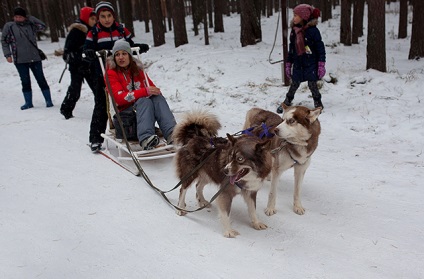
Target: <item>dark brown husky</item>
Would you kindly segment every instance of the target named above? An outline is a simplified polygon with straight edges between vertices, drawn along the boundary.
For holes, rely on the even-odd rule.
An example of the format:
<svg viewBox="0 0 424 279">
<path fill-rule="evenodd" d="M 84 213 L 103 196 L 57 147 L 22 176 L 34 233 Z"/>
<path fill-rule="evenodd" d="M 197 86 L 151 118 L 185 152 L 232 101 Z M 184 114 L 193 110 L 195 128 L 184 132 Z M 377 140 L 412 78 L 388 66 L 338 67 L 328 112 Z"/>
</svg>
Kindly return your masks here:
<svg viewBox="0 0 424 279">
<path fill-rule="evenodd" d="M 185 199 L 187 188 L 196 180 L 196 197 L 200 207 L 208 204 L 203 194 L 203 189 L 206 184 L 213 183 L 224 189 L 217 198 L 218 209 L 224 232 L 224 237 L 234 237 L 240 233 L 231 228 L 229 219 L 233 197 L 241 193 L 247 205 L 253 228 L 260 230 L 268 228 L 256 216 L 256 196 L 264 181 L 271 171 L 272 156 L 267 146 L 269 141 L 263 142 L 259 138 L 246 136 L 234 137 L 227 134 L 228 139 L 217 137 L 218 131 L 221 126 L 216 116 L 207 112 L 197 111 L 188 114 L 175 128 L 173 134 L 174 142 L 182 146 L 178 149 L 175 159 L 177 176 L 183 180 L 180 192 L 178 207 L 182 209 L 186 208 Z M 184 178 L 205 160 L 204 164 L 189 177 Z M 185 210 L 176 210 L 177 215 L 185 215 Z"/>
</svg>

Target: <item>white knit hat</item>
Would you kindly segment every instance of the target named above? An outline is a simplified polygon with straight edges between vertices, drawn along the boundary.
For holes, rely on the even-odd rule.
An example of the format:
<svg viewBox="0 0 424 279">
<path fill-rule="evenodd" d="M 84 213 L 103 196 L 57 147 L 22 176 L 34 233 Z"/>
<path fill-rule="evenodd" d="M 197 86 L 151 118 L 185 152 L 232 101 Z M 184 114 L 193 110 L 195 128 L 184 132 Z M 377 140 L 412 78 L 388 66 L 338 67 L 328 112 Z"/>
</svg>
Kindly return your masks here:
<svg viewBox="0 0 424 279">
<path fill-rule="evenodd" d="M 128 52 L 131 56 L 131 48 L 129 43 L 124 39 L 119 39 L 121 40 L 117 40 L 114 45 L 112 51 L 113 56 L 114 56 L 116 52 L 122 50 Z"/>
</svg>

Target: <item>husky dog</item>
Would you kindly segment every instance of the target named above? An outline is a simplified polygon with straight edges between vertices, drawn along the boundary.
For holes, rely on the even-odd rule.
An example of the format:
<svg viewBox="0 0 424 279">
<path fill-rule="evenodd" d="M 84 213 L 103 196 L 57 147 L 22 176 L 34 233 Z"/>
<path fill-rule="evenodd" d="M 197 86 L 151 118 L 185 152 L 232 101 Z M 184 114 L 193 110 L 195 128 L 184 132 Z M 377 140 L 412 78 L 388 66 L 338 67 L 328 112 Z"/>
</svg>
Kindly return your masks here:
<svg viewBox="0 0 424 279">
<path fill-rule="evenodd" d="M 318 139 L 320 132 L 320 123 L 318 119 L 322 109 L 321 107 L 311 110 L 303 106 L 287 106 L 283 104 L 284 113 L 281 118 L 276 114 L 272 112 L 257 108 L 250 109 L 247 114 L 244 129 L 251 127 L 258 127 L 264 122 L 276 136 L 271 139 L 272 144 L 270 146 L 274 157 L 271 175 L 271 186 L 267 206 L 265 213 L 270 216 L 276 213 L 276 192 L 277 184 L 282 173 L 288 169 L 294 167 L 294 204 L 293 209 L 296 214 L 303 215 L 305 211 L 301 203 L 300 196 L 301 187 L 305 173 L 310 164 L 311 157 L 318 145 Z M 258 130 L 255 128 L 253 133 L 257 134 Z"/>
<path fill-rule="evenodd" d="M 173 137 L 176 144 L 183 145 L 178 149 L 175 158 L 177 176 L 182 180 L 177 211 L 177 215 L 185 215 L 185 198 L 188 187 L 196 180 L 196 196 L 199 207 L 205 206 L 209 203 L 204 199 L 203 190 L 204 186 L 209 183 L 217 184 L 222 191 L 217 198 L 218 212 L 224 231 L 224 237 L 235 238 L 239 233 L 231 227 L 229 216 L 233 198 L 240 193 L 247 204 L 249 214 L 253 227 L 259 231 L 268 227 L 258 219 L 256 213 L 256 194 L 271 171 L 272 163 L 272 156 L 268 146 L 269 142 L 263 141 L 256 137 L 249 137 L 245 136 L 235 137 L 227 134 L 227 139 L 216 136 L 221 125 L 215 115 L 202 111 L 188 113 L 185 118 L 177 124 L 173 132 Z"/>
</svg>

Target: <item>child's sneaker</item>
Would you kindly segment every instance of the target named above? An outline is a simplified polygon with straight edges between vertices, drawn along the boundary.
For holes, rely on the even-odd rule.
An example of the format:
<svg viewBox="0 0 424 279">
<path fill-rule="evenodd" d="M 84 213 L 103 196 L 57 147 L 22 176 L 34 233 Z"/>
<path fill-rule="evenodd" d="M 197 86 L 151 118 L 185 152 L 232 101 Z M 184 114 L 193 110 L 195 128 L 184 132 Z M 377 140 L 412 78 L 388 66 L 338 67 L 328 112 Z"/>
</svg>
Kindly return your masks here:
<svg viewBox="0 0 424 279">
<path fill-rule="evenodd" d="M 158 145 L 160 141 L 158 136 L 157 135 L 153 135 L 149 137 L 141 142 L 140 145 L 141 146 L 143 150 L 150 150 L 154 148 Z"/>
</svg>

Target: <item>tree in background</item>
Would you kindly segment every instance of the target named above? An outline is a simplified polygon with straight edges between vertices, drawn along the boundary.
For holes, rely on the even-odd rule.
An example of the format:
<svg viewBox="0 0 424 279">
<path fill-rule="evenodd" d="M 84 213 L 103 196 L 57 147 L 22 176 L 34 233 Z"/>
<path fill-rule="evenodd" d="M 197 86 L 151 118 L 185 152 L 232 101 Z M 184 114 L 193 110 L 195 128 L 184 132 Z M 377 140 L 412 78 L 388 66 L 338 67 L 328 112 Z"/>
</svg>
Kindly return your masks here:
<svg viewBox="0 0 424 279">
<path fill-rule="evenodd" d="M 323 0 L 318 3 L 320 3 L 320 7 L 319 8 L 321 11 L 321 21 L 324 22 L 332 18 L 332 7 L 331 0 Z"/>
<path fill-rule="evenodd" d="M 408 0 L 400 0 L 399 19 L 398 39 L 406 38 L 407 37 L 408 11 Z"/>
<path fill-rule="evenodd" d="M 134 25 L 133 24 L 133 20 L 132 5 L 131 1 L 119 1 L 119 8 L 121 21 L 120 22 L 124 23 L 125 27 L 134 35 L 135 35 Z"/>
<path fill-rule="evenodd" d="M 368 25 L 367 48 L 367 57 L 366 70 L 371 68 L 382 72 L 386 72 L 386 56 L 385 33 L 385 0 L 373 0 L 368 2 Z"/>
<path fill-rule="evenodd" d="M 351 18 L 351 0 L 341 0 L 341 14 L 340 19 L 341 17 L 340 30 L 340 42 L 346 46 L 350 46 L 352 43 L 352 39 Z"/>
<path fill-rule="evenodd" d="M 149 0 L 150 6 L 151 19 L 152 23 L 153 35 L 154 46 L 160 46 L 164 44 L 165 44 L 165 28 L 163 22 L 163 18 L 161 4 L 161 0 L 151 0 L 150 2 Z"/>
<path fill-rule="evenodd" d="M 412 24 L 411 43 L 408 59 L 415 59 L 418 57 L 424 57 L 424 20 L 423 16 L 424 12 L 424 1 L 420 0 L 413 0 L 413 20 Z"/>
<path fill-rule="evenodd" d="M 364 12 L 365 0 L 354 0 L 353 4 L 354 8 L 353 17 L 352 40 L 352 44 L 358 44 L 359 42 L 359 37 L 363 37 L 363 22 Z"/>
<path fill-rule="evenodd" d="M 242 47 L 249 45 L 255 45 L 259 40 L 260 42 L 262 38 L 260 22 L 260 12 L 255 4 L 255 0 L 240 0 L 240 4 L 241 12 L 240 16 L 241 20 L 241 32 L 240 39 Z M 257 17 L 259 13 L 259 18 Z"/>
<path fill-rule="evenodd" d="M 214 32 L 224 32 L 223 14 L 224 14 L 225 7 L 226 1 L 224 0 L 214 0 Z"/>
<path fill-rule="evenodd" d="M 184 0 L 173 0 L 172 3 L 173 27 L 174 25 L 174 41 L 175 47 L 182 46 L 180 45 L 188 44 L 188 38 L 186 29 L 185 16 L 185 11 Z"/>
</svg>

